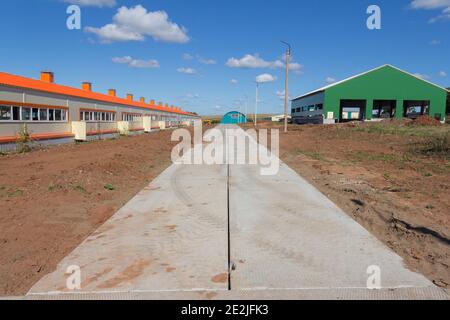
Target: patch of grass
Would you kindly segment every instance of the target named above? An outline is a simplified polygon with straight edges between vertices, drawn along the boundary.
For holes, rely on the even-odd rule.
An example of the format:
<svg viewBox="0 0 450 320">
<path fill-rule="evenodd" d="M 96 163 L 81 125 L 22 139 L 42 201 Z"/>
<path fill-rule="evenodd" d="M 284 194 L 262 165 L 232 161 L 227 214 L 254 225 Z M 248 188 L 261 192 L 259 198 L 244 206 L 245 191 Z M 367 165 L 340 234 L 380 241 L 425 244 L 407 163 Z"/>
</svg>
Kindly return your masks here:
<svg viewBox="0 0 450 320">
<path fill-rule="evenodd" d="M 312 159 L 322 161 L 326 161 L 326 159 L 321 153 L 316 151 L 312 151 L 298 150 L 298 153 L 302 154 Z"/>
<path fill-rule="evenodd" d="M 383 178 L 384 176 L 384 179 L 388 181 L 388 179 L 389 181 L 391 177 L 389 173 L 384 173 Z"/>
<path fill-rule="evenodd" d="M 386 135 L 406 136 L 421 137 L 428 137 L 433 136 L 439 134 L 444 134 L 450 132 L 450 126 L 406 126 L 395 124 L 387 125 L 377 124 L 373 124 L 362 127 L 350 128 L 350 130 L 358 132 L 363 132 L 371 134 Z"/>
<path fill-rule="evenodd" d="M 83 186 L 79 185 L 73 185 L 71 186 L 73 190 L 78 191 L 82 193 L 87 193 L 86 189 Z"/>
<path fill-rule="evenodd" d="M 13 197 L 20 197 L 24 195 L 24 191 L 19 189 L 18 189 L 14 191 L 9 193 L 8 196 Z"/>
<path fill-rule="evenodd" d="M 103 187 L 107 190 L 110 191 L 114 191 L 115 189 L 115 187 L 111 184 L 107 184 Z"/>
<path fill-rule="evenodd" d="M 425 155 L 432 155 L 445 157 L 450 159 L 450 131 L 449 133 L 441 134 L 432 136 L 429 138 L 422 144 L 418 146 L 418 151 Z"/>
<path fill-rule="evenodd" d="M 56 185 L 52 184 L 50 186 L 49 184 L 48 190 L 52 192 L 54 191 L 63 189 L 64 188 L 60 185 Z"/>
<path fill-rule="evenodd" d="M 352 159 L 357 162 L 372 161 L 392 162 L 396 160 L 396 158 L 394 155 L 384 154 L 376 154 L 364 151 L 356 151 L 351 154 Z"/>
<path fill-rule="evenodd" d="M 424 173 L 423 176 L 426 177 L 431 177 L 434 175 L 432 173 L 426 172 L 428 173 Z"/>
</svg>

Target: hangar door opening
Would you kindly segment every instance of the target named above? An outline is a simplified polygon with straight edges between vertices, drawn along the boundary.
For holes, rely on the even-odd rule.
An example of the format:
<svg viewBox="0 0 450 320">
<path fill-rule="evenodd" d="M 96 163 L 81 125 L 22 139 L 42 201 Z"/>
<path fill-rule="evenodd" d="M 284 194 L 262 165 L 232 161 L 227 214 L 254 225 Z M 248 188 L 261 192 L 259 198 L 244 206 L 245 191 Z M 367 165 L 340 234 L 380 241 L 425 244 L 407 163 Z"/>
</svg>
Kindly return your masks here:
<svg viewBox="0 0 450 320">
<path fill-rule="evenodd" d="M 365 119 L 366 107 L 366 100 L 341 100 L 340 103 L 340 122 L 357 121 L 361 121 Z"/>
<path fill-rule="evenodd" d="M 394 118 L 396 110 L 396 100 L 374 100 L 372 115 L 373 119 L 379 119 Z"/>
<path fill-rule="evenodd" d="M 406 100 L 405 102 L 404 100 L 404 117 L 412 119 L 414 119 L 424 115 L 428 115 L 429 111 L 430 101 L 410 101 Z"/>
</svg>

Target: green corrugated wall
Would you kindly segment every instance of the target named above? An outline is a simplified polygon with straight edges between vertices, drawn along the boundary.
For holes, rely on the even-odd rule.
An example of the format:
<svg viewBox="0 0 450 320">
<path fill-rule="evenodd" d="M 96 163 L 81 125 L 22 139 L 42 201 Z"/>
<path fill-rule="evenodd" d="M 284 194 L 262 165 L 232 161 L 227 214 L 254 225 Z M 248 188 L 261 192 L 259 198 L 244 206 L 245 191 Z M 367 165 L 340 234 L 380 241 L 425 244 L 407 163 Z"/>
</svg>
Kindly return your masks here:
<svg viewBox="0 0 450 320">
<path fill-rule="evenodd" d="M 328 112 L 334 112 L 335 119 L 339 119 L 340 107 L 340 100 L 367 100 L 366 119 L 370 120 L 372 116 L 373 100 L 397 100 L 396 118 L 403 118 L 403 100 L 430 100 L 430 116 L 434 117 L 435 114 L 440 113 L 444 118 L 445 114 L 447 92 L 440 88 L 410 75 L 390 66 L 385 66 L 330 88 L 325 91 L 324 114 L 326 116 Z"/>
</svg>

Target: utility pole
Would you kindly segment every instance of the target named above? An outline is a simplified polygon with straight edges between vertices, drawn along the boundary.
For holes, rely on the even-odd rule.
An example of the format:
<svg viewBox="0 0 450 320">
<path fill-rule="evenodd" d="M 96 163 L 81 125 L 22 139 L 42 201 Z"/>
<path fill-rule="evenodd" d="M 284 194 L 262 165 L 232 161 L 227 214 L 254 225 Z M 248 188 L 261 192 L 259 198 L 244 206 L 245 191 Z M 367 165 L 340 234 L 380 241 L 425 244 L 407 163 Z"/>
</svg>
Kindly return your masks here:
<svg viewBox="0 0 450 320">
<path fill-rule="evenodd" d="M 260 83 L 256 82 L 256 94 L 255 109 L 254 122 L 256 128 L 257 125 L 257 120 L 258 108 L 259 92 L 259 84 Z"/>
<path fill-rule="evenodd" d="M 284 44 L 288 46 L 287 50 L 286 51 L 286 59 L 285 57 L 286 63 L 286 68 L 285 89 L 285 115 L 284 128 L 284 132 L 287 133 L 288 131 L 288 123 L 289 103 L 289 70 L 290 64 L 291 50 L 291 46 L 288 42 L 280 41 Z"/>
</svg>

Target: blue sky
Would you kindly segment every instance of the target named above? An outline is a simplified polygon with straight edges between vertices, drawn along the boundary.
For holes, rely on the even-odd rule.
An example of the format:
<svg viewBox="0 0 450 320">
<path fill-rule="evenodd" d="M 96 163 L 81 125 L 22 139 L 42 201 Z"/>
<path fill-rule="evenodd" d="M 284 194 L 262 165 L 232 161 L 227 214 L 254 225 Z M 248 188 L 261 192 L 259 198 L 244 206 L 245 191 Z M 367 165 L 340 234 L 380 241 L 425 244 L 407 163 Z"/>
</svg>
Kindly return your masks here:
<svg viewBox="0 0 450 320">
<path fill-rule="evenodd" d="M 57 83 L 79 87 L 82 81 L 92 81 L 95 91 L 105 92 L 110 88 L 116 88 L 123 97 L 127 92 L 165 102 L 202 114 L 220 114 L 243 107 L 248 98 L 249 112 L 253 110 L 255 98 L 255 77 L 266 74 L 263 78 L 275 81 L 264 83 L 261 87 L 260 111 L 266 113 L 283 113 L 283 101 L 278 95 L 284 91 L 284 73 L 281 60 L 284 48 L 280 40 L 291 42 L 293 49 L 293 62 L 290 83 L 290 96 L 296 96 L 331 82 L 389 63 L 443 86 L 450 87 L 450 0 L 348 0 L 344 1 L 326 0 L 305 1 L 295 0 L 214 0 L 153 0 L 16 0 L 1 2 L 0 23 L 2 31 L 2 47 L 0 51 L 0 71 L 36 78 L 42 69 L 54 71 Z M 367 7 L 374 3 L 382 9 L 382 30 L 370 30 L 366 27 Z M 66 9 L 71 3 L 80 5 L 82 17 L 82 30 L 68 30 Z"/>
</svg>

